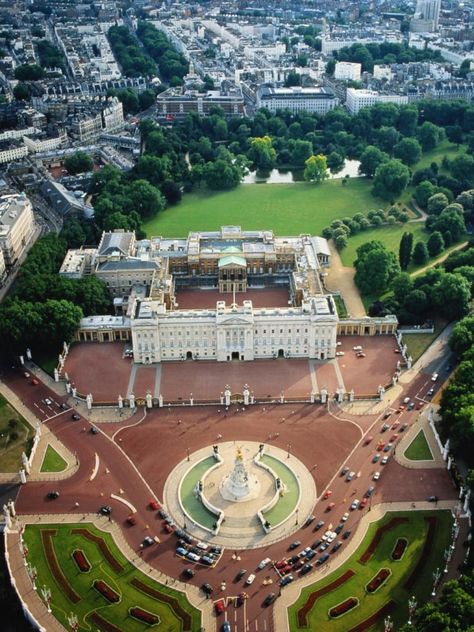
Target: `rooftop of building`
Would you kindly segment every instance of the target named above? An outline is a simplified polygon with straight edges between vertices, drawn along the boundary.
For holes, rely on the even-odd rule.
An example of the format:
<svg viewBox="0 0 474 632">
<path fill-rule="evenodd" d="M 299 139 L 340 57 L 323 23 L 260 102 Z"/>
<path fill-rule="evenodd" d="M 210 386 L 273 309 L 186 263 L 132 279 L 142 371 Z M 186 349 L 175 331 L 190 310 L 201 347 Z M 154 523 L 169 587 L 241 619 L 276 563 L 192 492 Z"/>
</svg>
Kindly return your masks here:
<svg viewBox="0 0 474 632">
<path fill-rule="evenodd" d="M 114 254 L 128 255 L 135 240 L 135 232 L 115 231 L 113 232 L 103 232 L 101 240 L 98 249 L 98 256 L 111 256 Z"/>
<path fill-rule="evenodd" d="M 30 204 L 29 200 L 24 193 L 19 194 L 11 194 L 0 197 L 0 234 L 6 234 L 17 221 L 25 207 Z"/>
</svg>

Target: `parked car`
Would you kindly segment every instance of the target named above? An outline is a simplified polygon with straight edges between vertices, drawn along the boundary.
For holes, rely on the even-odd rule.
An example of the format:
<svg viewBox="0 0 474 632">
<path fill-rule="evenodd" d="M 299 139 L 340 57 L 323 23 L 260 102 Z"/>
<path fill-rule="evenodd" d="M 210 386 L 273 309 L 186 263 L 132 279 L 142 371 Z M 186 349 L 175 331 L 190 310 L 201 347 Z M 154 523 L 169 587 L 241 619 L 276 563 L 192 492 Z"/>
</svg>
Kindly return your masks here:
<svg viewBox="0 0 474 632">
<path fill-rule="evenodd" d="M 365 494 L 365 497 L 368 498 L 372 495 L 375 489 L 375 487 L 370 485 Z"/>
<path fill-rule="evenodd" d="M 318 539 L 311 545 L 311 549 L 315 550 L 321 545 L 322 541 L 321 539 Z"/>
<path fill-rule="evenodd" d="M 306 562 L 302 567 L 299 572 L 300 575 L 302 576 L 308 573 L 313 567 L 312 563 L 310 562 Z"/>
<path fill-rule="evenodd" d="M 194 569 L 187 567 L 189 568 L 184 569 L 182 573 L 186 578 L 191 578 L 195 576 L 195 570 L 192 570 Z"/>
<path fill-rule="evenodd" d="M 201 557 L 201 563 L 202 563 L 208 566 L 212 566 L 215 562 L 214 558 L 208 555 L 205 555 Z"/>
<path fill-rule="evenodd" d="M 316 555 L 315 551 L 311 549 L 306 555 L 305 558 L 306 559 L 309 561 L 310 560 Z"/>
<path fill-rule="evenodd" d="M 375 454 L 372 459 L 372 463 L 377 463 L 380 457 L 380 455 L 379 454 Z"/>
<path fill-rule="evenodd" d="M 350 509 L 353 510 L 357 509 L 360 503 L 361 502 L 357 499 L 355 499 L 351 504 Z"/>
<path fill-rule="evenodd" d="M 349 517 L 349 513 L 347 512 L 345 512 L 341 518 L 341 521 L 346 522 Z"/>
<path fill-rule="evenodd" d="M 35 378 L 34 377 L 31 381 L 31 384 L 34 385 L 38 385 L 39 383 L 39 381 Z"/>
<path fill-rule="evenodd" d="M 240 569 L 236 575 L 235 577 L 235 581 L 239 581 L 247 574 L 247 570 L 245 569 Z"/>
<path fill-rule="evenodd" d="M 368 498 L 366 497 L 362 499 L 359 505 L 359 509 L 361 509 L 365 508 L 368 502 Z"/>
<path fill-rule="evenodd" d="M 205 583 L 201 586 L 201 590 L 206 594 L 209 595 L 213 593 L 213 588 L 209 583 Z"/>
<path fill-rule="evenodd" d="M 274 593 L 269 593 L 263 602 L 263 606 L 266 607 L 272 604 L 276 597 L 276 594 Z"/>
<path fill-rule="evenodd" d="M 337 541 L 333 546 L 331 550 L 332 553 L 336 552 L 342 545 L 342 543 L 341 541 Z"/>
<path fill-rule="evenodd" d="M 251 585 L 255 579 L 255 574 L 251 573 L 247 578 L 245 584 L 247 585 Z"/>
<path fill-rule="evenodd" d="M 177 555 L 185 557 L 186 556 L 188 552 L 186 548 L 179 546 L 176 549 L 176 553 Z"/>
<path fill-rule="evenodd" d="M 383 457 L 381 461 L 381 465 L 385 465 L 388 461 L 390 456 L 386 455 L 384 456 Z"/>
<path fill-rule="evenodd" d="M 267 557 L 268 558 L 265 558 L 259 563 L 257 568 L 260 570 L 264 569 L 271 561 L 271 558 Z"/>
<path fill-rule="evenodd" d="M 132 514 L 131 514 L 127 517 L 126 521 L 129 525 L 133 525 L 132 526 L 137 524 L 137 520 L 135 516 Z"/>
<path fill-rule="evenodd" d="M 390 426 L 388 425 L 390 424 L 384 423 L 381 429 L 381 430 L 382 433 L 386 432 L 389 428 Z"/>
<path fill-rule="evenodd" d="M 375 472 L 373 475 L 373 480 L 375 481 L 379 480 L 380 476 L 380 472 Z"/>
<path fill-rule="evenodd" d="M 197 548 L 202 550 L 205 551 L 209 548 L 209 545 L 201 541 L 200 541 L 196 543 L 196 546 Z"/>
<path fill-rule="evenodd" d="M 145 537 L 142 542 L 143 546 L 146 547 L 150 546 L 156 543 L 157 541 L 157 539 L 150 536 L 145 536 Z"/>
<path fill-rule="evenodd" d="M 365 445 L 367 445 L 371 443 L 373 439 L 373 436 L 369 436 L 365 439 L 364 444 Z"/>
<path fill-rule="evenodd" d="M 349 538 L 351 534 L 351 530 L 347 530 L 347 532 L 346 530 L 342 536 L 343 539 L 347 539 Z"/>
<path fill-rule="evenodd" d="M 412 402 L 408 405 L 407 409 L 408 411 L 412 411 L 415 407 L 415 403 L 413 402 Z"/>
<path fill-rule="evenodd" d="M 345 476 L 349 471 L 349 467 L 348 466 L 344 466 L 341 471 L 341 476 Z"/>
<path fill-rule="evenodd" d="M 225 603 L 224 599 L 220 599 L 214 603 L 214 606 L 216 615 L 219 615 L 223 613 L 225 609 Z"/>
<path fill-rule="evenodd" d="M 383 451 L 385 452 L 389 452 L 393 446 L 393 443 L 387 443 L 384 448 Z"/>
<path fill-rule="evenodd" d="M 195 562 L 199 562 L 200 560 L 200 556 L 197 554 L 191 551 L 188 551 L 186 555 L 187 558 Z"/>
<path fill-rule="evenodd" d="M 93 426 L 90 429 L 90 433 L 95 435 L 99 433 L 99 431 L 97 427 Z"/>
<path fill-rule="evenodd" d="M 355 472 L 353 471 L 352 471 L 348 473 L 346 477 L 346 481 L 352 481 L 355 476 Z"/>
<path fill-rule="evenodd" d="M 309 515 L 305 522 L 305 526 L 307 526 L 311 524 L 315 519 L 315 517 L 312 513 L 311 515 Z"/>
<path fill-rule="evenodd" d="M 59 496 L 60 495 L 58 491 L 51 491 L 47 493 L 47 498 L 50 499 L 57 499 Z"/>
<path fill-rule="evenodd" d="M 329 553 L 326 552 L 321 556 L 317 562 L 318 565 L 320 565 L 324 563 L 328 560 L 330 556 Z"/>
<path fill-rule="evenodd" d="M 405 423 L 401 425 L 399 429 L 399 432 L 404 432 L 408 426 L 408 425 L 409 424 Z"/>
<path fill-rule="evenodd" d="M 53 402 L 52 401 L 50 398 L 45 398 L 43 401 L 46 405 L 51 406 Z"/>
<path fill-rule="evenodd" d="M 221 629 L 222 631 L 223 632 L 231 632 L 231 625 L 228 621 L 224 621 L 224 622 Z"/>
<path fill-rule="evenodd" d="M 81 420 L 80 419 L 80 415 L 76 414 L 78 413 L 74 413 L 71 415 L 71 419 L 75 421 Z"/>
<path fill-rule="evenodd" d="M 324 498 L 325 500 L 329 498 L 332 494 L 332 490 L 328 489 L 328 491 L 327 489 L 323 496 L 323 500 Z"/>
<path fill-rule="evenodd" d="M 433 373 L 433 374 L 431 378 L 431 379 L 434 383 L 438 378 L 438 373 Z"/>
<path fill-rule="evenodd" d="M 109 506 L 103 506 L 99 509 L 99 513 L 102 515 L 110 515 L 112 512 L 112 508 Z"/>
<path fill-rule="evenodd" d="M 332 510 L 335 506 L 335 504 L 336 503 L 332 502 L 328 504 L 326 508 L 326 512 L 328 512 Z"/>
<path fill-rule="evenodd" d="M 149 501 L 148 505 L 149 509 L 153 510 L 155 511 L 159 509 L 159 503 L 155 500 L 153 499 Z"/>
<path fill-rule="evenodd" d="M 288 559 L 288 563 L 291 564 L 295 564 L 299 559 L 299 558 L 296 554 Z"/>
<path fill-rule="evenodd" d="M 292 576 L 291 574 L 286 576 L 280 580 L 280 586 L 283 587 L 287 585 L 293 581 L 294 579 L 293 574 Z"/>
<path fill-rule="evenodd" d="M 313 530 L 313 531 L 317 531 L 326 523 L 322 520 L 320 520 L 315 526 Z"/>
<path fill-rule="evenodd" d="M 300 546 L 301 545 L 301 541 L 297 540 L 291 543 L 288 548 L 289 550 L 293 550 Z"/>
</svg>

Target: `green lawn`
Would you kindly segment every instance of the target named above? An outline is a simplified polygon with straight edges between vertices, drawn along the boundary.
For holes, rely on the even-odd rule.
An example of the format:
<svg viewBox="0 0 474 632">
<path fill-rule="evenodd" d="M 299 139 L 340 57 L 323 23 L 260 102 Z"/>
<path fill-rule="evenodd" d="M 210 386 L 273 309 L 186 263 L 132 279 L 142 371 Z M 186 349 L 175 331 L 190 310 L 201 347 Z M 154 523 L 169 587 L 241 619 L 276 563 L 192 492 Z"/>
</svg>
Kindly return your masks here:
<svg viewBox="0 0 474 632">
<path fill-rule="evenodd" d="M 131 584 L 132 579 L 138 579 L 164 595 L 169 595 L 177 599 L 182 609 L 191 616 L 191 632 L 199 630 L 201 622 L 200 613 L 190 605 L 185 595 L 153 580 L 139 571 L 127 561 L 116 545 L 111 536 L 86 523 L 67 525 L 30 525 L 25 528 L 24 538 L 29 550 L 28 561 L 37 569 L 37 586 L 48 586 L 51 591 L 51 604 L 53 615 L 69 630 L 67 617 L 72 611 L 77 615 L 80 632 L 96 630 L 98 626 L 92 625 L 88 617 L 95 612 L 120 629 L 129 632 L 141 632 L 148 626 L 128 616 L 128 608 L 138 606 L 160 617 L 159 629 L 168 632 L 184 632 L 181 619 L 169 604 L 149 596 Z M 71 587 L 81 598 L 75 605 L 56 582 L 50 570 L 41 537 L 41 529 L 53 529 L 57 531 L 52 539 L 54 551 L 59 567 Z M 71 533 L 74 528 L 87 528 L 91 533 L 104 539 L 110 552 L 123 567 L 122 571 L 114 570 L 104 557 L 96 543 L 86 539 L 83 535 Z M 111 605 L 91 586 L 94 579 L 102 579 L 121 596 L 121 602 Z M 79 572 L 71 553 L 76 549 L 82 550 L 92 567 L 89 573 Z"/>
<path fill-rule="evenodd" d="M 265 518 L 269 521 L 272 526 L 276 526 L 286 519 L 295 508 L 298 501 L 299 489 L 298 481 L 292 471 L 283 463 L 279 460 L 267 455 L 263 455 L 261 462 L 269 466 L 287 487 L 285 494 L 279 499 L 275 506 L 264 514 Z"/>
<path fill-rule="evenodd" d="M 318 632 L 345 632 L 365 620 L 376 612 L 390 599 L 397 603 L 390 613 L 396 630 L 406 623 L 408 616 L 407 604 L 409 596 L 414 595 L 420 605 L 428 599 L 431 591 L 433 571 L 444 563 L 443 553 L 450 540 L 452 517 L 448 511 L 432 512 L 413 511 L 402 513 L 389 513 L 380 521 L 371 525 L 361 544 L 356 551 L 344 564 L 321 580 L 303 589 L 299 598 L 289 609 L 290 629 L 294 632 L 301 630 L 318 630 Z M 308 616 L 309 626 L 302 628 L 298 626 L 297 612 L 312 592 L 329 584 L 349 569 L 356 574 L 339 587 L 317 599 Z M 403 586 L 420 557 L 428 530 L 424 516 L 438 516 L 438 523 L 434 538 L 433 547 L 414 586 L 407 591 Z M 365 565 L 358 561 L 366 550 L 379 526 L 396 516 L 407 516 L 408 522 L 400 524 L 385 533 L 370 560 Z M 328 609 L 342 602 L 350 596 L 358 597 L 360 604 L 351 613 L 334 620 L 329 620 Z M 373 594 L 366 594 L 365 586 L 381 568 L 389 568 L 392 573 L 388 580 Z M 392 550 L 399 537 L 408 539 L 408 546 L 401 560 L 396 562 L 391 559 Z M 370 628 L 372 630 L 383 630 L 383 621 Z"/>
<path fill-rule="evenodd" d="M 181 203 L 162 212 L 142 226 L 147 235 L 160 235 L 168 237 L 184 237 L 191 231 L 217 230 L 225 224 L 241 225 L 246 230 L 271 229 L 278 235 L 297 235 L 302 233 L 321 234 L 322 229 L 330 224 L 333 219 L 351 216 L 358 212 L 364 212 L 386 206 L 386 203 L 371 196 L 372 181 L 365 178 L 350 179 L 347 186 L 342 186 L 340 179 L 327 181 L 317 186 L 305 183 L 240 185 L 232 191 L 215 193 L 202 192 L 185 195 Z"/>
<path fill-rule="evenodd" d="M 1 394 L 0 397 L 0 472 L 13 472 L 18 471 L 21 465 L 21 454 L 25 451 L 28 455 L 31 448 L 27 442 L 33 435 L 33 430 L 23 418 L 7 401 Z"/>
<path fill-rule="evenodd" d="M 439 335 L 446 325 L 445 321 L 435 321 L 435 329 L 434 333 L 407 334 L 403 336 L 403 341 L 407 346 L 408 354 L 412 356 L 413 361 L 416 361 Z"/>
<path fill-rule="evenodd" d="M 42 463 L 40 471 L 43 472 L 60 472 L 65 470 L 67 466 L 66 462 L 51 445 L 48 444 Z"/>
<path fill-rule="evenodd" d="M 436 162 L 440 167 L 444 156 L 447 156 L 451 161 L 457 153 L 464 151 L 465 146 L 461 145 L 458 151 L 456 144 L 451 144 L 448 140 L 444 140 L 433 150 L 423 154 L 420 160 L 415 166 L 414 170 L 417 170 L 429 167 L 432 162 Z M 443 174 L 444 170 L 442 170 Z"/>
<path fill-rule="evenodd" d="M 208 510 L 203 504 L 199 498 L 195 495 L 194 490 L 198 482 L 202 477 L 212 466 L 216 464 L 214 457 L 209 457 L 202 460 L 189 470 L 182 480 L 180 492 L 180 498 L 181 502 L 189 516 L 191 516 L 194 522 L 208 529 L 212 529 L 214 523 L 216 522 L 217 516 Z"/>
<path fill-rule="evenodd" d="M 405 451 L 404 455 L 407 459 L 414 460 L 434 460 L 424 432 L 421 428 L 416 436 Z"/>
</svg>

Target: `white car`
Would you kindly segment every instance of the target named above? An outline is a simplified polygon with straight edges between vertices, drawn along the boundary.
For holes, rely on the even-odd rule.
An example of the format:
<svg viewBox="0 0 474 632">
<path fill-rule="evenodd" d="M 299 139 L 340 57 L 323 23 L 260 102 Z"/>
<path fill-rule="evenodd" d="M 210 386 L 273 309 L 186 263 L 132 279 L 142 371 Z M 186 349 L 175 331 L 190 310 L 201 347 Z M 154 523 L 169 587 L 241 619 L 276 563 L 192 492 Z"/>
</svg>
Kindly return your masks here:
<svg viewBox="0 0 474 632">
<path fill-rule="evenodd" d="M 247 585 L 251 585 L 255 579 L 255 574 L 250 574 L 247 579 L 245 583 Z"/>
<path fill-rule="evenodd" d="M 438 373 L 433 373 L 433 374 L 431 378 L 431 379 L 434 383 L 438 378 Z"/>
<path fill-rule="evenodd" d="M 187 553 L 186 557 L 191 560 L 197 562 L 199 562 L 201 557 L 191 551 Z"/>
<path fill-rule="evenodd" d="M 347 520 L 349 517 L 349 513 L 347 512 L 345 512 L 341 518 L 342 523 L 343 522 L 347 521 Z"/>
<path fill-rule="evenodd" d="M 362 346 L 354 346 L 353 349 L 354 351 L 358 352 L 362 351 Z"/>
<path fill-rule="evenodd" d="M 331 532 L 326 541 L 329 545 L 337 536 L 337 534 L 335 532 Z"/>
<path fill-rule="evenodd" d="M 352 471 L 348 473 L 346 477 L 346 481 L 351 481 L 353 480 L 355 476 L 355 472 L 353 471 Z"/>
<path fill-rule="evenodd" d="M 361 502 L 357 499 L 355 499 L 352 503 L 350 507 L 351 510 L 353 510 L 357 509 L 360 503 Z"/>
<path fill-rule="evenodd" d="M 373 475 L 373 480 L 375 481 L 379 480 L 380 476 L 380 472 L 375 472 Z"/>
<path fill-rule="evenodd" d="M 381 461 L 381 465 L 385 465 L 388 462 L 389 456 L 388 457 L 387 455 L 383 457 Z"/>
<path fill-rule="evenodd" d="M 258 565 L 258 569 L 261 570 L 265 568 L 271 561 L 271 559 L 267 557 L 268 558 L 263 559 Z"/>
<path fill-rule="evenodd" d="M 46 399 L 45 397 L 44 402 L 46 405 L 51 406 L 52 404 L 53 403 L 51 399 L 47 398 Z"/>
<path fill-rule="evenodd" d="M 336 354 L 336 356 L 340 357 L 344 356 L 344 352 L 342 351 L 337 351 Z"/>
<path fill-rule="evenodd" d="M 197 542 L 196 545 L 199 548 L 204 551 L 208 549 L 208 545 L 206 543 L 202 542 Z"/>
</svg>

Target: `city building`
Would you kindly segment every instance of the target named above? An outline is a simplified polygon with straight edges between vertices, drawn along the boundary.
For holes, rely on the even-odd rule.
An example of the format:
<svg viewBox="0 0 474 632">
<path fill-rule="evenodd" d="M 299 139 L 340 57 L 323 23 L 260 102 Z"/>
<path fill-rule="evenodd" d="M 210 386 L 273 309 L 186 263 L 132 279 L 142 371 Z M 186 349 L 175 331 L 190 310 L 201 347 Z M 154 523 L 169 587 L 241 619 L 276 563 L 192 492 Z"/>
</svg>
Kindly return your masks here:
<svg viewBox="0 0 474 632">
<path fill-rule="evenodd" d="M 298 87 L 277 87 L 263 86 L 258 89 L 257 96 L 257 108 L 266 107 L 273 113 L 279 110 L 287 109 L 294 113 L 302 111 L 306 111 L 316 113 L 323 115 L 334 108 L 339 104 L 339 100 L 329 88 L 323 87 L 312 87 L 308 88 Z"/>
<path fill-rule="evenodd" d="M 221 107 L 226 116 L 237 116 L 245 114 L 244 99 L 241 88 L 227 82 L 218 89 L 201 92 L 197 90 L 180 87 L 170 88 L 163 92 L 157 95 L 157 113 L 165 117 L 176 118 L 184 117 L 190 112 L 197 112 L 203 115 L 208 115 L 213 107 Z"/>
<path fill-rule="evenodd" d="M 146 364 L 164 361 L 192 359 L 225 361 L 283 357 L 326 359 L 335 357 L 337 332 L 369 335 L 394 333 L 398 322 L 394 316 L 377 319 L 353 319 L 341 327 L 334 298 L 325 291 L 322 281 L 324 268 L 330 264 L 330 252 L 325 239 L 308 235 L 277 237 L 270 231 L 243 231 L 237 226 L 225 226 L 215 232 L 191 232 L 187 238 L 153 238 L 136 242 L 134 233 L 119 231 L 104 233 L 95 254 L 88 250 L 69 251 L 61 269 L 67 276 L 91 273 L 103 279 L 108 286 L 119 314 L 114 316 L 91 316 L 82 320 L 75 339 L 85 341 L 106 341 L 131 339 L 135 362 Z"/>
<path fill-rule="evenodd" d="M 7 273 L 4 255 L 3 256 L 3 252 L 0 248 L 0 288 L 4 283 L 6 279 Z"/>
<path fill-rule="evenodd" d="M 359 81 L 361 77 L 361 64 L 359 63 L 343 61 L 337 61 L 335 67 L 334 78 L 337 80 L 342 80 Z"/>
<path fill-rule="evenodd" d="M 372 106 L 379 103 L 393 103 L 398 105 L 402 105 L 408 103 L 408 96 L 401 94 L 386 94 L 371 90 L 348 88 L 346 94 L 346 107 L 351 114 L 356 114 L 363 108 Z"/>
<path fill-rule="evenodd" d="M 438 30 L 438 26 L 441 4 L 441 0 L 417 0 L 417 2 L 414 16 L 410 22 L 410 30 L 413 32 L 433 32 Z"/>
<path fill-rule="evenodd" d="M 0 197 L 0 247 L 2 251 L 5 264 L 8 267 L 13 266 L 21 256 L 34 234 L 35 226 L 33 211 L 31 203 L 25 194 L 13 194 Z"/>
</svg>

